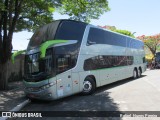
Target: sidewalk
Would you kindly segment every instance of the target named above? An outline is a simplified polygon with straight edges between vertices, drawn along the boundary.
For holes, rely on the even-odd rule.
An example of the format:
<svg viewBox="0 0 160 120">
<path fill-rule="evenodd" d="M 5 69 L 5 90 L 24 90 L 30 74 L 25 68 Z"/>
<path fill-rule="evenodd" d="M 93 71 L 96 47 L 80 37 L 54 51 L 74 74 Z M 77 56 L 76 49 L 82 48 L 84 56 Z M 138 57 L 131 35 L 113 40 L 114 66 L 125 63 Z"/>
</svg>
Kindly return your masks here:
<svg viewBox="0 0 160 120">
<path fill-rule="evenodd" d="M 18 105 L 28 99 L 26 98 L 23 91 L 24 87 L 22 81 L 16 81 L 18 82 L 13 82 L 9 83 L 9 90 L 1 91 L 0 92 L 0 111 L 9 111 L 11 110 Z"/>
</svg>

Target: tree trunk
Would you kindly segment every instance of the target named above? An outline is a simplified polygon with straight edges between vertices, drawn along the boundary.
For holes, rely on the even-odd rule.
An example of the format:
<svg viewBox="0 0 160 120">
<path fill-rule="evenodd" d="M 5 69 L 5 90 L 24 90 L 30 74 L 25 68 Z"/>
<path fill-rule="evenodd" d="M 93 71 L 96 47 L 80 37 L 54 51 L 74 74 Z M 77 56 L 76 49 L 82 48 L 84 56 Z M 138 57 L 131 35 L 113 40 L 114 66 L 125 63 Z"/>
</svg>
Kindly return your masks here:
<svg viewBox="0 0 160 120">
<path fill-rule="evenodd" d="M 8 70 L 10 70 L 8 66 L 8 62 L 9 62 L 11 56 L 12 46 L 12 39 L 13 33 L 15 29 L 16 24 L 19 17 L 20 11 L 21 13 L 21 8 L 23 1 L 24 0 L 3 0 L 2 3 L 4 4 L 5 10 L 2 11 L 1 9 L 0 14 L 0 90 L 4 90 L 8 88 L 8 84 L 7 86 L 8 80 Z"/>
<path fill-rule="evenodd" d="M 0 64 L 0 90 L 4 90 L 8 89 L 8 61 L 6 61 L 6 62 L 2 64 L 1 62 Z"/>
</svg>

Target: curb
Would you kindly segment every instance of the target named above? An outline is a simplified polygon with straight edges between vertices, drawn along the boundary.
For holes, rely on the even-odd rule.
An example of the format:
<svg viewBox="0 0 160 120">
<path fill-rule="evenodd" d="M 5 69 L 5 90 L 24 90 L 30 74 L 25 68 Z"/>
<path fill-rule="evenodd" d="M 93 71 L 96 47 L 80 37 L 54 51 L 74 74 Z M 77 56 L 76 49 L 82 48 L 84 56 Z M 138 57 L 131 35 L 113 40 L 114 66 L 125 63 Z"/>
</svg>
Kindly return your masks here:
<svg viewBox="0 0 160 120">
<path fill-rule="evenodd" d="M 11 112 L 15 111 L 19 111 L 26 105 L 30 103 L 30 100 L 28 99 L 26 100 L 15 107 L 11 110 L 10 109 Z"/>
<path fill-rule="evenodd" d="M 24 101 L 15 107 L 11 110 L 8 112 L 15 112 L 19 111 L 25 106 L 30 103 L 30 100 L 28 99 Z M 6 120 L 10 117 L 0 117 L 0 120 Z"/>
</svg>

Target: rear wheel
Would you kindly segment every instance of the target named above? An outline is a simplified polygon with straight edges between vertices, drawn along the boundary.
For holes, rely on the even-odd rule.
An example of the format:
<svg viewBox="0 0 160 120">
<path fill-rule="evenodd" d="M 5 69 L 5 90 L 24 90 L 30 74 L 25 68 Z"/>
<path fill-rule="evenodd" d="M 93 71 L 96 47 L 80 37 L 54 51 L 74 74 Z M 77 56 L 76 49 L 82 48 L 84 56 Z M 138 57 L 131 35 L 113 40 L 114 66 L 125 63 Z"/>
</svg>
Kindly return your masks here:
<svg viewBox="0 0 160 120">
<path fill-rule="evenodd" d="M 141 77 L 142 72 L 141 71 L 140 67 L 138 70 L 138 77 Z"/>
<path fill-rule="evenodd" d="M 82 93 L 83 95 L 87 95 L 91 94 L 95 91 L 96 85 L 94 79 L 90 78 L 92 77 L 88 77 L 84 80 L 83 85 L 83 89 Z"/>
<path fill-rule="evenodd" d="M 138 76 L 137 69 L 134 69 L 133 74 L 133 79 L 136 79 Z"/>
</svg>

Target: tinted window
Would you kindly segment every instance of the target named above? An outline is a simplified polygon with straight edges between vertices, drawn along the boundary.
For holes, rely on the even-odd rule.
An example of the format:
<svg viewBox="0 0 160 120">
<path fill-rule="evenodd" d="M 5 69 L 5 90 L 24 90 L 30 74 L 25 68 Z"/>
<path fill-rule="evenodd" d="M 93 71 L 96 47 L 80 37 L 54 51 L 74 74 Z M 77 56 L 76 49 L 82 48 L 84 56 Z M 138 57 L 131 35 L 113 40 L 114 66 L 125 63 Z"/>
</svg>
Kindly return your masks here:
<svg viewBox="0 0 160 120">
<path fill-rule="evenodd" d="M 114 34 L 110 32 L 105 32 L 105 34 L 106 44 L 113 45 L 115 45 L 115 41 Z"/>
<path fill-rule="evenodd" d="M 56 63 L 57 67 L 56 71 L 57 75 L 59 73 L 61 73 L 69 69 L 70 69 L 70 65 L 71 61 L 70 59 L 70 55 L 56 55 Z"/>
<path fill-rule="evenodd" d="M 37 30 L 36 31 L 33 35 L 28 45 L 28 48 L 26 49 L 32 49 L 39 46 L 39 45 L 48 40 L 53 40 L 55 36 L 56 31 L 59 23 L 59 21 L 54 21 L 56 22 L 53 22 L 49 24 L 45 25 Z"/>
<path fill-rule="evenodd" d="M 70 40 L 76 40 L 81 41 L 83 36 L 86 25 L 86 24 L 80 22 L 68 21 L 62 21 L 60 24 L 56 33 L 56 35 L 55 39 L 59 39 Z"/>
<path fill-rule="evenodd" d="M 127 37 L 119 34 L 113 33 L 115 32 L 106 31 L 101 29 L 95 28 L 90 28 L 90 29 L 87 42 L 88 45 L 95 44 L 106 44 L 118 46 L 133 48 L 139 49 L 143 49 L 143 42 Z"/>
<path fill-rule="evenodd" d="M 156 53 L 156 61 L 159 62 L 160 62 L 160 52 Z"/>
<path fill-rule="evenodd" d="M 84 66 L 84 70 L 95 70 L 97 69 L 108 68 L 122 66 L 132 65 L 133 63 L 133 56 L 114 56 L 100 55 L 101 56 L 97 56 L 90 58 L 86 60 L 85 59 Z"/>
<path fill-rule="evenodd" d="M 105 44 L 104 32 L 105 31 L 100 29 L 94 28 L 90 28 L 89 34 L 87 42 L 89 44 Z"/>
<path fill-rule="evenodd" d="M 118 34 L 117 34 L 107 31 L 95 28 L 90 28 L 88 39 L 87 43 L 90 44 L 107 44 L 112 45 L 121 46 L 125 47 L 126 45 L 126 41 L 125 37 Z"/>
<path fill-rule="evenodd" d="M 127 38 L 127 47 L 131 48 L 142 49 L 143 49 L 144 43 L 141 41 L 136 40 L 131 38 Z"/>
<path fill-rule="evenodd" d="M 70 64 L 68 64 L 68 67 L 58 67 L 58 73 L 62 72 L 63 71 L 64 73 L 64 70 L 68 70 L 69 68 L 73 68 L 76 64 L 79 51 L 81 43 L 85 29 L 86 25 L 85 23 L 73 21 L 62 21 L 59 25 L 58 30 L 57 30 L 55 39 L 73 40 L 78 40 L 78 43 L 67 45 L 56 47 L 55 48 L 55 55 L 59 56 L 66 59 L 65 60 L 66 62 L 68 59 L 68 57 L 66 58 L 65 55 L 70 55 L 69 60 L 70 58 Z M 59 64 L 58 66 L 64 61 L 61 59 L 60 58 L 57 62 Z"/>
<path fill-rule="evenodd" d="M 72 68 L 76 65 L 77 61 L 78 53 L 79 53 L 79 49 L 80 45 L 78 44 L 70 44 L 72 45 L 67 45 L 56 47 L 54 48 L 55 52 L 55 55 L 70 55 L 71 63 L 70 67 Z"/>
<path fill-rule="evenodd" d="M 47 78 L 53 76 L 51 75 L 55 75 L 54 69 L 55 69 L 53 62 L 54 64 L 54 60 L 52 54 L 52 49 L 48 49 L 46 52 L 46 57 L 43 59 L 39 59 L 40 53 L 36 53 L 28 55 L 25 56 L 24 73 L 25 71 L 24 75 L 24 79 L 27 81 L 29 81 L 36 82 L 41 81 Z"/>
<path fill-rule="evenodd" d="M 126 47 L 126 38 L 125 37 L 118 34 L 113 33 L 108 31 L 105 31 L 105 39 L 106 43 L 105 41 L 106 44 L 119 46 Z"/>
</svg>

